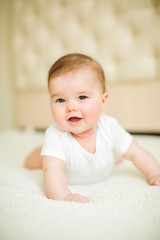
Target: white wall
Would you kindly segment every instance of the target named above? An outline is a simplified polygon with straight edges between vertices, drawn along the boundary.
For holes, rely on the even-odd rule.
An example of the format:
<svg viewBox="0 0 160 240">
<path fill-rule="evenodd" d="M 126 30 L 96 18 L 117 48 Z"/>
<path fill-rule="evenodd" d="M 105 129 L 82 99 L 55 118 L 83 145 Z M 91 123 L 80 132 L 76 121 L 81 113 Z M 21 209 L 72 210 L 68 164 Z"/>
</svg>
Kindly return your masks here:
<svg viewBox="0 0 160 240">
<path fill-rule="evenodd" d="M 12 69 L 11 54 L 11 43 L 12 39 L 10 39 L 10 23 L 11 19 L 9 14 L 10 12 L 10 2 L 12 1 L 6 0 L 4 1 L 2 0 L 0 2 L 0 129 L 13 127 L 15 126 L 14 113 L 15 98 L 14 97 L 15 92 L 14 81 Z"/>
</svg>

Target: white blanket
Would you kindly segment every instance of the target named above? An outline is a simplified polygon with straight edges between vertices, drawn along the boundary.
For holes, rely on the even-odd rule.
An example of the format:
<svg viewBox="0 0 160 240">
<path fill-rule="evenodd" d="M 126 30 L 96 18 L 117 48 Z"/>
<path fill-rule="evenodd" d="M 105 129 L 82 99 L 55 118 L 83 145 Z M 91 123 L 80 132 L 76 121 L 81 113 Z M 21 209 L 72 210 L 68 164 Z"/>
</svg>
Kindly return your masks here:
<svg viewBox="0 0 160 240">
<path fill-rule="evenodd" d="M 24 160 L 27 154 L 36 146 L 42 143 L 43 134 L 32 131 L 9 130 L 0 132 L 0 240 L 51 240 L 65 240 L 80 240 L 84 239 L 91 240 L 160 240 L 160 187 L 154 186 L 149 186 L 144 176 L 127 160 L 116 166 L 110 177 L 104 181 L 96 184 L 86 185 L 70 186 L 70 189 L 78 193 L 83 194 L 90 198 L 90 202 L 87 204 L 49 200 L 45 195 L 43 185 L 43 174 L 42 170 L 30 170 L 23 168 Z M 146 136 L 136 136 L 137 141 L 154 154 L 158 161 L 160 161 L 160 137 Z"/>
</svg>

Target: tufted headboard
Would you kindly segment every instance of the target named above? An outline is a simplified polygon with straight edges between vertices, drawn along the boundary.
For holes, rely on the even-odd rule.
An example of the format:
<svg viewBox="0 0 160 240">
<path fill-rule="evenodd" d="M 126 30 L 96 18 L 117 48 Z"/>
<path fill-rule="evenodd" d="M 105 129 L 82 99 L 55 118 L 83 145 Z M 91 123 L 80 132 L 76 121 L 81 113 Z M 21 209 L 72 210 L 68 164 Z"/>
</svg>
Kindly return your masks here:
<svg viewBox="0 0 160 240">
<path fill-rule="evenodd" d="M 38 97 L 39 101 L 44 101 L 42 105 L 45 106 L 48 100 L 46 86 L 46 81 L 48 69 L 55 60 L 65 54 L 73 52 L 78 52 L 87 54 L 96 59 L 102 66 L 105 72 L 110 96 L 105 111 L 117 117 L 120 122 L 128 129 L 132 131 L 160 131 L 160 112 L 159 108 L 160 98 L 160 17 L 160 2 L 155 0 L 83 0 L 79 1 L 71 0 L 29 0 L 27 1 L 15 0 L 10 1 L 10 10 L 12 22 L 11 33 L 12 38 L 13 74 L 16 87 L 17 97 L 17 126 L 28 125 L 22 121 L 30 111 L 34 105 L 30 100 Z M 28 124 L 44 127 L 51 121 L 49 115 L 42 124 L 38 113 L 40 109 L 37 104 L 31 115 L 36 112 L 37 114 Z M 21 106 L 23 101 L 27 104 L 26 97 L 29 96 L 29 104 L 26 112 L 20 113 Z M 44 106 L 43 110 L 48 109 Z"/>
<path fill-rule="evenodd" d="M 15 71 L 17 87 L 20 89 L 33 88 L 41 88 L 45 87 L 45 80 L 48 69 L 53 62 L 66 53 L 75 52 L 81 52 L 91 56 L 99 61 L 104 69 L 109 82 L 134 81 L 151 81 L 160 78 L 160 2 L 152 0 L 83 0 L 79 1 L 71 0 L 30 0 L 26 1 L 16 0 L 11 1 L 13 18 L 13 28 L 12 32 L 13 40 L 14 67 Z"/>
</svg>

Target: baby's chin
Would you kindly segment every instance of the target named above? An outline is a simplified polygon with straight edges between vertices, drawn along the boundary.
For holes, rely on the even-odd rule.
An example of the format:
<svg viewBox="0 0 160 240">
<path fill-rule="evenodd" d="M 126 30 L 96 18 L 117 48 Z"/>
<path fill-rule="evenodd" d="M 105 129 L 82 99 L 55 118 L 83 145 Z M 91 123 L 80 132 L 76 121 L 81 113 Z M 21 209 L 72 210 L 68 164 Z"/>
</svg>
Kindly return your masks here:
<svg viewBox="0 0 160 240">
<path fill-rule="evenodd" d="M 73 120 L 73 122 L 72 123 L 68 122 L 70 123 L 66 122 L 68 123 L 65 122 L 64 124 L 56 124 L 57 126 L 60 130 L 68 132 L 72 134 L 73 135 L 78 135 L 89 132 L 90 130 L 95 129 L 95 126 L 91 126 L 95 124 L 90 124 L 90 126 L 89 126 L 83 122 L 82 123 L 83 119 L 82 121 L 78 123 L 78 122 Z"/>
<path fill-rule="evenodd" d="M 75 127 L 60 125 L 55 123 L 55 124 L 57 127 L 58 128 L 63 131 L 71 133 L 76 134 L 80 133 L 84 131 L 85 130 L 79 127 Z"/>
<path fill-rule="evenodd" d="M 89 128 L 75 127 L 70 127 L 66 128 L 63 128 L 63 130 L 70 133 L 74 136 L 75 135 L 79 135 L 84 133 L 88 131 L 89 129 Z"/>
</svg>

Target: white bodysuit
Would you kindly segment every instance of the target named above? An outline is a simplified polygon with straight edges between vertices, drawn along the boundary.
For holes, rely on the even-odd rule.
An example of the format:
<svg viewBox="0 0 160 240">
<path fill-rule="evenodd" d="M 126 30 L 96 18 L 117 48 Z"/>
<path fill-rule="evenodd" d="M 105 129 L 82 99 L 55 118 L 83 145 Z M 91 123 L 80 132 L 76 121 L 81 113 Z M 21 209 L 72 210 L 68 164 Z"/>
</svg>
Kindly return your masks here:
<svg viewBox="0 0 160 240">
<path fill-rule="evenodd" d="M 109 116 L 105 114 L 101 114 L 100 118 L 98 122 L 98 126 L 96 142 L 96 152 L 92 154 L 86 151 L 78 142 L 72 135 L 71 133 L 61 130 L 53 124 L 46 130 L 43 148 L 42 149 L 41 155 L 51 156 L 55 157 L 64 161 L 66 166 L 66 173 L 67 179 L 69 184 L 87 184 L 103 180 L 110 174 L 113 168 L 115 159 L 114 156 L 114 151 L 122 155 L 127 151 L 132 141 L 133 137 L 129 133 L 124 130 L 114 118 Z"/>
</svg>

